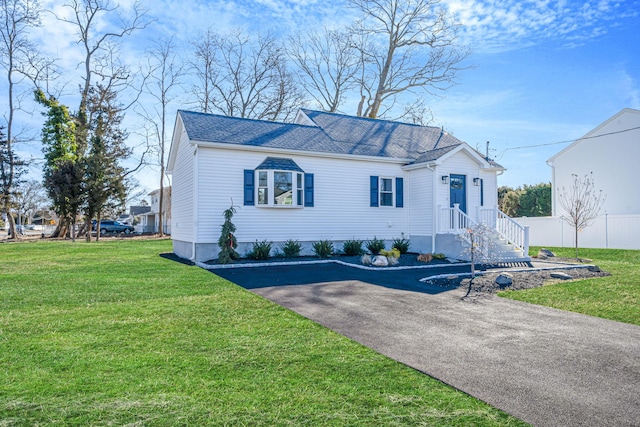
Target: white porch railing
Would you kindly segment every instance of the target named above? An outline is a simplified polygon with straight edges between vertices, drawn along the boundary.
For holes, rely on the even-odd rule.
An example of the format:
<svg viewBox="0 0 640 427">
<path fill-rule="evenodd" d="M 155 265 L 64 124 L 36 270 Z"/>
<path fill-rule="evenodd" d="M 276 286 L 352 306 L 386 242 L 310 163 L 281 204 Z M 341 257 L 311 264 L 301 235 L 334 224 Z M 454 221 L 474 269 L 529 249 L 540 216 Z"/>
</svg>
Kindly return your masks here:
<svg viewBox="0 0 640 427">
<path fill-rule="evenodd" d="M 521 225 L 497 208 L 480 208 L 477 212 L 477 217 L 475 220 L 460 210 L 458 204 L 454 204 L 454 207 L 440 207 L 440 214 L 438 220 L 438 233 L 452 233 L 457 234 L 478 223 L 484 224 L 496 230 L 499 237 L 503 239 L 513 246 L 517 250 L 521 251 L 524 256 L 528 256 L 529 244 L 529 227 Z"/>
</svg>

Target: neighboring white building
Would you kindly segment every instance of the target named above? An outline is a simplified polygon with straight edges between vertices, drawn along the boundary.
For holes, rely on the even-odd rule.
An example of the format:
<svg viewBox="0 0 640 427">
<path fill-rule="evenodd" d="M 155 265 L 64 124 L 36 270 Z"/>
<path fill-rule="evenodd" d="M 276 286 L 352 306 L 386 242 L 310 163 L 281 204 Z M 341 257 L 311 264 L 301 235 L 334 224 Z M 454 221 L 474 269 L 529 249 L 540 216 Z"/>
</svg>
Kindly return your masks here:
<svg viewBox="0 0 640 427">
<path fill-rule="evenodd" d="M 473 221 L 489 223 L 501 230 L 503 238 L 518 246 L 521 251 L 503 254 L 502 259 L 522 259 L 522 249 L 527 250 L 527 232 L 497 211 L 497 176 L 504 168 L 486 158 L 465 143 L 437 128 L 300 109 L 294 124 L 261 121 L 184 111 L 178 112 L 166 171 L 172 176 L 172 200 L 171 227 L 174 252 L 180 257 L 200 261 L 216 259 L 224 210 L 233 204 L 237 210 L 232 222 L 237 226 L 238 250 L 243 256 L 256 241 L 268 240 L 277 244 L 292 238 L 303 244 L 305 254 L 311 254 L 311 243 L 328 238 L 340 249 L 344 240 L 380 238 L 388 242 L 403 235 L 410 239 L 412 252 L 441 252 L 459 258 L 461 243 L 455 237 Z M 507 223 L 518 230 L 508 237 L 499 225 Z"/>
<path fill-rule="evenodd" d="M 640 191 L 635 185 L 636 178 L 633 174 L 640 158 L 640 111 L 626 108 L 621 111 L 546 161 L 552 167 L 552 216 L 561 216 L 563 213 L 559 198 L 563 188 L 570 188 L 573 174 L 581 177 L 592 172 L 596 190 L 602 190 L 607 197 L 600 212 L 613 215 L 640 214 Z"/>
<path fill-rule="evenodd" d="M 157 189 L 149 193 L 150 200 L 151 198 L 150 210 L 140 215 L 140 222 L 136 228 L 136 232 L 147 233 L 159 233 L 160 215 L 160 189 Z M 162 211 L 163 231 L 164 234 L 171 234 L 171 186 L 164 187 L 163 207 Z"/>
</svg>

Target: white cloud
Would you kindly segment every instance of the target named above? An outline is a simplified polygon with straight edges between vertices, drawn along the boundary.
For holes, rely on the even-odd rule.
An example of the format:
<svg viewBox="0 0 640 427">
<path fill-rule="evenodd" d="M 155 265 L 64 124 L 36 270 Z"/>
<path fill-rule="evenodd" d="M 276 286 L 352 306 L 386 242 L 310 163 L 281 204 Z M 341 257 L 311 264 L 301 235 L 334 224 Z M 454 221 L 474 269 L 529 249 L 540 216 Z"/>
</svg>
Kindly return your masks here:
<svg viewBox="0 0 640 427">
<path fill-rule="evenodd" d="M 622 95 L 622 97 L 627 103 L 627 108 L 640 109 L 640 83 L 627 69 L 625 65 L 621 65 L 618 73 L 619 89 Z"/>
<path fill-rule="evenodd" d="M 474 47 L 475 51 L 501 51 L 514 49 L 547 40 L 567 41 L 567 46 L 576 46 L 586 40 L 606 34 L 606 27 L 603 23 L 614 25 L 625 19 L 637 18 L 640 8 L 640 2 L 633 0 L 623 7 L 618 0 L 601 0 L 596 3 L 577 1 L 551 0 L 443 0 L 450 12 L 456 15 L 463 27 L 464 37 L 466 42 Z"/>
</svg>

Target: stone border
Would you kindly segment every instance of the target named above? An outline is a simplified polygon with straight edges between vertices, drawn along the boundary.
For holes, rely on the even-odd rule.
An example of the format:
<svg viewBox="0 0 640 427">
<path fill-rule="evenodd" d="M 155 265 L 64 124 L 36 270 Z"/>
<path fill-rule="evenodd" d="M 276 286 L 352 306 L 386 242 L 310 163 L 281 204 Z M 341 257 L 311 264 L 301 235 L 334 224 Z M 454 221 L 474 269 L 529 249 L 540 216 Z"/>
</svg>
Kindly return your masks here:
<svg viewBox="0 0 640 427">
<path fill-rule="evenodd" d="M 395 271 L 419 269 L 446 268 L 453 266 L 470 266 L 471 264 L 466 262 L 462 262 L 446 264 L 433 265 L 415 266 L 380 267 L 374 267 L 355 264 L 333 259 L 328 259 L 324 260 L 294 261 L 255 263 L 233 264 L 208 264 L 201 262 L 195 262 L 195 265 L 204 269 L 209 270 L 223 269 L 244 268 L 271 267 L 278 266 L 285 266 L 308 265 L 334 263 L 350 267 L 371 271 Z"/>
</svg>

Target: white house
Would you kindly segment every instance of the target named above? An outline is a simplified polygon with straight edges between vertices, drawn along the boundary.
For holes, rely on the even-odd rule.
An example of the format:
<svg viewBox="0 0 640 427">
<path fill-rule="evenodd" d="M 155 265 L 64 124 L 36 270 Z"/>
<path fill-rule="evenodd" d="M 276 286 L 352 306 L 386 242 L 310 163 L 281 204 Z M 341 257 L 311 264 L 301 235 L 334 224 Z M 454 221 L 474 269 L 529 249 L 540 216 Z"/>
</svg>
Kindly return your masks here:
<svg viewBox="0 0 640 427">
<path fill-rule="evenodd" d="M 255 241 L 269 240 L 277 244 L 290 239 L 298 240 L 309 255 L 312 242 L 329 239 L 340 249 L 344 240 L 380 238 L 390 241 L 403 235 L 409 238 L 412 252 L 441 252 L 459 258 L 462 243 L 454 237 L 475 221 L 491 224 L 502 239 L 508 241 L 512 250 L 502 253 L 502 259 L 522 259 L 528 245 L 525 230 L 497 211 L 497 175 L 503 171 L 503 167 L 485 158 L 471 147 L 439 128 L 349 116 L 303 109 L 299 111 L 295 123 L 282 123 L 244 119 L 185 111 L 178 111 L 168 162 L 168 172 L 172 177 L 172 203 L 171 226 L 174 253 L 181 257 L 198 261 L 216 259 L 224 210 L 233 205 L 238 209 L 232 220 L 237 228 L 238 251 L 244 255 Z"/>
<path fill-rule="evenodd" d="M 147 233 L 159 233 L 160 209 L 160 189 L 156 189 L 148 194 L 151 200 L 150 209 L 146 212 L 140 215 L 141 220 L 136 229 L 137 231 Z M 171 234 L 170 221 L 171 223 L 171 186 L 163 188 L 164 197 L 163 198 L 163 206 L 162 210 L 163 232 L 165 234 Z"/>
<path fill-rule="evenodd" d="M 602 190 L 606 198 L 601 212 L 615 215 L 640 214 L 640 191 L 634 185 L 636 178 L 633 174 L 640 158 L 640 111 L 626 108 L 621 111 L 546 161 L 552 168 L 552 216 L 559 216 L 563 214 L 559 199 L 562 189 L 571 187 L 573 173 L 579 177 L 592 173 L 596 189 Z"/>
</svg>

